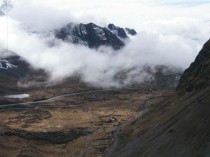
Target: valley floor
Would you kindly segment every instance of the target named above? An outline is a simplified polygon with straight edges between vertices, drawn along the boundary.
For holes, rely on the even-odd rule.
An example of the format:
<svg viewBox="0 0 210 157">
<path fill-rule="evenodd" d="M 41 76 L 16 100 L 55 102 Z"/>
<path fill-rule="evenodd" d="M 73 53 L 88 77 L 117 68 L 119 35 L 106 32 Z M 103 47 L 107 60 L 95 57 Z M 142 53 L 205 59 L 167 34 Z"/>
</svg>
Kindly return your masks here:
<svg viewBox="0 0 210 157">
<path fill-rule="evenodd" d="M 118 140 L 118 134 L 123 126 L 127 125 L 132 122 L 138 117 L 148 111 L 152 106 L 166 97 L 167 97 L 170 91 L 164 91 L 146 90 L 142 87 L 137 87 L 135 88 L 122 89 L 94 90 L 89 90 L 77 92 L 69 92 L 63 91 L 56 95 L 48 92 L 41 91 L 34 91 L 28 94 L 32 97 L 16 101 L 12 100 L 2 101 L 0 107 L 0 151 L 1 157 L 62 157 L 84 157 L 99 157 L 104 155 Z M 6 101 L 8 104 L 4 105 Z"/>
</svg>

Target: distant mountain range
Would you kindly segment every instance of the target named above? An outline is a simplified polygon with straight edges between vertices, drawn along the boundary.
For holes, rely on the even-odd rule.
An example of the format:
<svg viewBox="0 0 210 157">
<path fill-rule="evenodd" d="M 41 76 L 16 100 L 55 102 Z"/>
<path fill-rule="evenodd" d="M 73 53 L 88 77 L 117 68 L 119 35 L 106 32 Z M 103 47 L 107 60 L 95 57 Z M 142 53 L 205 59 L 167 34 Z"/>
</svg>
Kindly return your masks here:
<svg viewBox="0 0 210 157">
<path fill-rule="evenodd" d="M 109 24 L 108 27 L 100 27 L 93 23 L 83 24 L 80 24 L 70 23 L 66 25 L 53 31 L 43 33 L 41 32 L 33 31 L 29 29 L 24 30 L 30 33 L 28 34 L 37 34 L 42 38 L 53 36 L 53 38 L 61 40 L 70 44 L 81 44 L 87 46 L 91 48 L 97 48 L 101 46 L 107 46 L 111 47 L 116 50 L 120 49 L 121 48 L 126 44 L 125 40 L 127 40 L 129 35 L 135 35 L 137 34 L 135 30 L 126 28 L 125 29 L 118 27 L 113 24 Z M 6 53 L 4 53 L 8 50 L 1 52 L 0 61 L 0 77 L 6 77 L 18 79 L 22 79 L 22 78 L 34 76 L 34 74 L 37 74 L 41 71 L 33 69 L 33 67 L 26 61 L 20 56 L 19 56 L 14 52 L 10 52 L 8 49 L 9 56 L 4 57 Z M 4 16 L 5 15 L 4 11 L 6 7 L 11 8 L 12 8 L 12 5 L 7 4 L 3 4 L 0 8 L 0 14 Z"/>
<path fill-rule="evenodd" d="M 91 22 L 87 24 L 79 23 L 79 24 L 71 22 L 59 28 L 54 30 L 50 30 L 47 32 L 39 32 L 29 29 L 31 28 L 24 29 L 30 34 L 37 34 L 40 38 L 51 37 L 56 40 L 57 39 L 70 44 L 74 44 L 83 45 L 95 49 L 99 48 L 101 46 L 105 46 L 113 48 L 114 50 L 118 50 L 122 48 L 129 42 L 129 38 L 138 34 L 135 29 L 129 28 L 123 28 L 114 24 L 109 24 L 106 26 L 99 26 Z M 26 61 L 20 56 L 19 56 L 14 52 L 12 52 L 12 55 L 6 57 L 0 58 L 0 77 L 6 78 L 10 78 L 17 81 L 25 79 L 29 79 L 35 78 L 41 76 L 43 80 L 47 79 L 47 75 L 43 70 L 39 70 L 35 69 Z M 178 82 L 181 72 L 176 70 L 172 71 L 165 66 L 158 65 L 156 68 L 156 72 L 150 70 L 149 71 L 150 67 L 145 68 L 145 70 L 149 75 L 154 75 L 154 81 L 151 82 L 151 84 L 169 88 L 174 88 Z M 4 3 L 0 8 L 0 13 L 3 17 L 5 14 L 5 9 L 12 9 L 11 3 Z M 123 72 L 119 74 L 123 76 L 122 78 L 126 78 L 127 73 Z M 54 46 L 53 41 L 51 45 L 49 42 L 49 46 Z M 168 71 L 165 74 L 164 71 Z"/>
<path fill-rule="evenodd" d="M 108 24 L 108 26 L 106 27 L 102 27 L 97 25 L 93 23 L 84 24 L 82 23 L 79 24 L 75 23 L 70 23 L 60 28 L 58 28 L 53 31 L 50 31 L 53 33 L 47 33 L 43 35 L 42 33 L 31 30 L 26 30 L 30 33 L 32 33 L 41 34 L 42 36 L 49 35 L 49 34 L 55 36 L 55 38 L 60 39 L 66 42 L 76 44 L 80 44 L 85 45 L 91 48 L 97 48 L 101 46 L 107 46 L 111 47 L 116 50 L 117 50 L 125 46 L 126 42 L 125 41 L 130 37 L 128 36 L 133 36 L 137 34 L 137 33 L 134 29 L 128 28 L 122 28 L 113 24 Z M 3 3 L 0 7 L 0 16 L 4 16 L 7 12 L 13 8 L 11 1 L 7 0 L 9 1 L 3 1 Z"/>
<path fill-rule="evenodd" d="M 90 48 L 98 48 L 101 46 L 106 46 L 111 47 L 115 50 L 118 50 L 124 47 L 128 41 L 130 36 L 134 36 L 138 33 L 134 29 L 126 28 L 122 28 L 113 24 L 110 24 L 106 27 L 101 27 L 93 23 L 83 24 L 82 23 L 78 24 L 73 23 L 69 23 L 61 28 L 55 30 L 48 33 L 43 34 L 38 32 L 29 31 L 29 33 L 35 34 L 39 34 L 41 38 L 50 36 L 54 36 L 53 38 L 61 40 L 70 44 L 77 44 L 84 45 Z M 15 79 L 16 81 L 25 79 L 29 80 L 34 79 L 36 80 L 36 76 L 40 78 L 47 79 L 47 75 L 43 70 L 39 70 L 35 69 L 26 61 L 20 56 L 19 56 L 13 52 L 9 57 L 0 58 L 0 77 L 9 78 Z M 149 66 L 144 69 L 150 75 L 154 76 L 154 80 L 150 82 L 152 85 L 167 88 L 174 88 L 177 84 L 182 72 L 182 71 L 175 69 L 171 71 L 169 67 L 159 65 L 155 68 L 155 72 L 151 70 Z M 124 76 L 118 79 L 126 78 L 127 73 L 123 72 L 119 74 Z"/>
<path fill-rule="evenodd" d="M 125 29 L 114 25 L 115 24 L 109 24 L 108 27 L 101 27 L 93 23 L 83 24 L 82 23 L 78 24 L 72 23 L 70 23 L 55 31 L 55 37 L 64 41 L 71 43 L 78 44 L 82 44 L 87 46 L 91 48 L 97 48 L 100 46 L 110 46 L 114 49 L 116 50 L 122 48 L 125 44 L 125 39 L 129 39 L 128 35 L 132 35 L 133 36 L 137 34 L 137 33 L 134 29 L 126 28 Z"/>
</svg>

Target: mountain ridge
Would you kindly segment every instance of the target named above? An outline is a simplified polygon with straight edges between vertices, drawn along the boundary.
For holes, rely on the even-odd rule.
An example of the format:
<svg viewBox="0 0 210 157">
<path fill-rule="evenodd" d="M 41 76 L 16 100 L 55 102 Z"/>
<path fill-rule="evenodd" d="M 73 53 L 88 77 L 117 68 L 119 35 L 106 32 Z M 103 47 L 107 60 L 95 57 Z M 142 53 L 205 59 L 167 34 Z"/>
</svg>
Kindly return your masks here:
<svg viewBox="0 0 210 157">
<path fill-rule="evenodd" d="M 55 29 L 55 37 L 62 40 L 70 43 L 79 44 L 85 45 L 91 48 L 97 48 L 100 46 L 109 46 L 116 50 L 117 50 L 125 46 L 125 41 L 123 40 L 128 38 L 128 37 L 124 29 L 119 27 L 117 27 L 113 24 L 109 24 L 108 27 L 101 27 L 91 22 L 87 24 L 85 24 L 79 23 L 81 24 L 70 23 L 66 25 L 59 29 Z M 114 27 L 109 27 L 112 26 Z"/>
<path fill-rule="evenodd" d="M 180 79 L 180 81 L 177 87 L 177 90 L 185 90 L 190 92 L 191 91 L 199 90 L 204 88 L 210 85 L 210 38 L 204 45 L 203 47 L 197 56 L 195 60 L 190 66 L 189 68 L 185 70 L 185 71 Z"/>
</svg>

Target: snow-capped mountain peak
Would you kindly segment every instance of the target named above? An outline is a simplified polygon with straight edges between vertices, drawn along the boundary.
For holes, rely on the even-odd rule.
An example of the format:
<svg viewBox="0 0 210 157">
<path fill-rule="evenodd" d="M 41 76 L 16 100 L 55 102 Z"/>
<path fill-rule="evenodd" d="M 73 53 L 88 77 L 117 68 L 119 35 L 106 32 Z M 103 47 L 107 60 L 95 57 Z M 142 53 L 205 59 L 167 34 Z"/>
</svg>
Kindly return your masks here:
<svg viewBox="0 0 210 157">
<path fill-rule="evenodd" d="M 100 46 L 109 46 L 116 50 L 122 48 L 125 44 L 125 43 L 124 39 L 128 38 L 125 29 L 118 27 L 117 27 L 113 24 L 108 25 L 108 29 L 107 27 L 101 27 L 93 23 L 83 24 L 82 23 L 78 24 L 72 23 L 70 23 L 65 26 L 55 31 L 55 37 L 63 40 L 70 43 L 87 45 L 91 48 L 97 48 Z"/>
</svg>

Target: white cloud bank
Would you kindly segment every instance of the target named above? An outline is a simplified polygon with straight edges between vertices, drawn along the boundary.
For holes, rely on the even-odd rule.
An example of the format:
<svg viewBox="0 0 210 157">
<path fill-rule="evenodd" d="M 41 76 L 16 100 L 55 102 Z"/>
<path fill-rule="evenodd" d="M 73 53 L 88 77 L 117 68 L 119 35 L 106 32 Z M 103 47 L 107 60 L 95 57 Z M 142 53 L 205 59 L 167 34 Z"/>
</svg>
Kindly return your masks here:
<svg viewBox="0 0 210 157">
<path fill-rule="evenodd" d="M 192 62 L 204 43 L 210 36 L 210 24 L 208 20 L 208 15 L 206 11 L 206 5 L 202 5 L 190 7 L 159 6 L 154 6 L 155 1 L 151 1 L 153 5 L 151 6 L 144 1 L 121 1 L 117 0 L 113 1 L 100 1 L 101 3 L 95 0 L 88 3 L 81 0 L 73 1 L 59 0 L 43 1 L 39 0 L 33 1 L 19 0 L 14 2 L 14 8 L 9 14 L 9 18 L 0 17 L 0 28 L 1 32 L 0 41 L 0 49 L 5 48 L 7 40 L 6 27 L 5 21 L 8 20 L 8 26 L 9 35 L 8 37 L 9 49 L 17 53 L 31 63 L 34 67 L 45 69 L 51 76 L 51 80 L 59 80 L 77 74 L 81 75 L 83 81 L 99 86 L 120 86 L 122 82 L 115 80 L 116 75 L 123 71 L 128 72 L 128 77 L 124 80 L 123 84 L 127 84 L 133 82 L 140 82 L 150 77 L 144 70 L 144 65 L 150 65 L 153 67 L 156 65 L 163 65 L 179 67 L 185 69 Z M 140 34 L 134 38 L 120 51 L 116 52 L 109 48 L 103 47 L 98 50 L 90 49 L 84 46 L 69 44 L 59 41 L 55 47 L 48 47 L 46 43 L 50 38 L 41 38 L 37 35 L 29 33 L 22 28 L 27 26 L 35 30 L 44 31 L 54 29 L 72 21 L 87 22 L 93 21 L 99 24 L 104 24 L 108 21 L 114 22 L 123 26 L 136 27 Z M 198 15 L 204 15 L 200 19 Z M 187 11 L 193 11 L 191 14 Z"/>
</svg>

